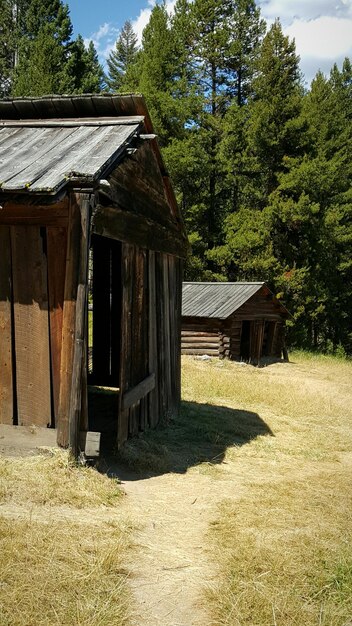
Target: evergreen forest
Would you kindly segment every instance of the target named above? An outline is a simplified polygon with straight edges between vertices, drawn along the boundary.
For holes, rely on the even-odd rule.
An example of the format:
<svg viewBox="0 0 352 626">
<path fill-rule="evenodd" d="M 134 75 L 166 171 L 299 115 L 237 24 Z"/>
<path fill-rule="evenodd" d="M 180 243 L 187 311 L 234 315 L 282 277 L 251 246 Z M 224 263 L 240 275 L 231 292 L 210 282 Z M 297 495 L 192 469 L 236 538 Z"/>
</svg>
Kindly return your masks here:
<svg viewBox="0 0 352 626">
<path fill-rule="evenodd" d="M 319 71 L 309 87 L 301 74 L 294 41 L 285 37 L 279 20 L 267 26 L 254 0 L 178 0 L 171 16 L 163 3 L 155 5 L 139 46 L 130 21 L 125 23 L 108 59 L 105 74 L 92 43 L 87 47 L 80 35 L 74 40 L 68 6 L 60 0 L 0 0 L 0 97 L 36 96 L 52 93 L 142 92 L 145 96 L 182 211 L 192 248 L 185 269 L 187 280 L 224 281 L 265 281 L 292 313 L 288 338 L 291 345 L 352 357 L 352 63 L 347 57 L 341 67 L 333 66 L 328 77 Z"/>
</svg>

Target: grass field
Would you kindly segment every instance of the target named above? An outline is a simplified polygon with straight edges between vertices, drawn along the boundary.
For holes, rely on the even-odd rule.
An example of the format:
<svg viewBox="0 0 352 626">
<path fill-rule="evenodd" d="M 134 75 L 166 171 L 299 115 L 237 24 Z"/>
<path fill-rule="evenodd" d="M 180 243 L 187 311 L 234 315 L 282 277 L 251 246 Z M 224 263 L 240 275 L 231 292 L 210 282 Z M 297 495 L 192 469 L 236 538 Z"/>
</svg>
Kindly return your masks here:
<svg viewBox="0 0 352 626">
<path fill-rule="evenodd" d="M 290 363 L 277 363 L 261 368 L 217 360 L 205 361 L 184 357 L 182 366 L 183 400 L 180 418 L 127 444 L 120 457 L 145 478 L 150 474 L 170 474 L 170 499 L 178 485 L 178 474 L 182 474 L 183 488 L 187 491 L 187 477 L 192 478 L 192 489 L 196 489 L 197 475 L 208 484 L 207 505 L 203 504 L 209 527 L 204 545 L 209 565 L 215 572 L 214 582 L 205 589 L 203 599 L 212 614 L 208 626 L 352 626 L 352 362 L 296 352 L 292 354 Z M 118 514 L 121 492 L 118 483 L 90 468 L 72 467 L 65 452 L 46 452 L 39 456 L 23 459 L 0 459 L 0 626 L 106 626 L 128 626 L 133 602 L 124 565 L 132 557 L 138 560 L 138 548 L 132 548 L 133 532 L 127 519 Z M 157 520 L 157 528 L 168 525 L 167 511 L 162 509 Z"/>
<path fill-rule="evenodd" d="M 208 535 L 213 552 L 213 559 L 220 567 L 220 580 L 208 593 L 207 600 L 211 606 L 214 626 L 346 626 L 351 624 L 352 606 L 352 362 L 297 353 L 291 355 L 292 363 L 272 365 L 260 370 L 230 363 L 185 361 L 183 371 L 185 396 L 194 400 L 245 409 L 259 415 L 273 436 L 261 435 L 243 445 L 229 446 L 224 456 L 227 471 L 242 477 L 244 488 L 240 494 L 221 503 Z"/>
<path fill-rule="evenodd" d="M 120 500 L 122 493 L 116 481 L 101 475 L 89 468 L 79 468 L 71 466 L 66 452 L 59 451 L 31 458 L 0 460 L 0 626 L 107 626 L 112 624 L 122 626 L 128 623 L 129 595 L 123 563 L 125 554 L 130 542 L 130 529 L 112 518 L 109 513 Z"/>
</svg>

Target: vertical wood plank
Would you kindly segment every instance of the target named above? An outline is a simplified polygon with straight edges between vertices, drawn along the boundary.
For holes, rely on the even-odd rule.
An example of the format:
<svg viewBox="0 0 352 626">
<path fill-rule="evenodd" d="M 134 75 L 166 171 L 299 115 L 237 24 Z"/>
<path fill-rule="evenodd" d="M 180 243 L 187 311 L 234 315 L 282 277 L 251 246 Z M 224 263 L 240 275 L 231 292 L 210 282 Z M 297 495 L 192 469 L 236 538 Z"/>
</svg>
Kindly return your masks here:
<svg viewBox="0 0 352 626">
<path fill-rule="evenodd" d="M 37 226 L 19 226 L 11 228 L 11 239 L 13 271 L 14 314 L 15 336 L 16 371 L 16 381 L 18 416 L 18 425 L 31 425 L 46 426 L 51 425 L 51 396 L 49 342 L 49 325 L 47 279 L 47 261 L 44 251 L 43 231 Z"/>
<path fill-rule="evenodd" d="M 181 338 L 182 316 L 182 295 L 183 273 L 183 261 L 181 258 L 177 258 L 176 264 L 177 270 L 177 274 L 176 278 L 177 282 L 177 311 L 178 333 L 177 356 L 177 367 L 176 371 L 177 383 L 177 405 L 179 411 L 181 400 L 181 366 L 182 368 L 181 359 Z"/>
<path fill-rule="evenodd" d="M 83 368 L 87 366 L 86 355 L 86 338 L 88 329 L 86 328 L 88 300 L 88 270 L 89 248 L 90 212 L 90 195 L 83 193 L 74 193 L 72 201 L 79 205 L 81 227 L 77 287 L 77 296 L 75 318 L 75 338 L 73 354 L 73 367 L 71 389 L 69 420 L 69 446 L 72 454 L 77 460 L 79 451 L 79 435 L 82 413 L 82 388 L 83 382 L 87 375 L 87 371 L 83 372 Z M 84 397 L 83 406 L 85 407 L 88 403 L 88 399 Z"/>
<path fill-rule="evenodd" d="M 168 255 L 163 254 L 162 262 L 163 282 L 163 301 L 164 307 L 163 318 L 164 338 L 165 360 L 165 380 L 166 402 L 166 412 L 164 416 L 169 419 L 172 402 L 172 380 L 171 357 L 170 325 L 170 293 L 169 274 Z"/>
<path fill-rule="evenodd" d="M 157 319 L 156 284 L 155 252 L 149 251 L 148 256 L 148 273 L 149 311 L 149 343 L 148 347 L 149 359 L 149 374 L 154 372 L 156 377 L 156 385 L 149 395 L 148 402 L 148 422 L 151 427 L 153 427 L 159 422 L 159 396 L 158 392 L 159 382 L 158 355 L 157 336 Z"/>
<path fill-rule="evenodd" d="M 5 424 L 12 424 L 14 415 L 13 396 L 12 348 L 12 325 L 11 264 L 11 257 L 10 234 L 9 227 L 4 226 L 0 226 L 0 333 L 0 423 Z"/>
<path fill-rule="evenodd" d="M 66 264 L 67 238 L 67 228 L 61 228 L 47 227 L 48 283 L 49 308 L 50 316 L 50 346 L 52 381 L 52 386 L 54 417 L 54 422 L 57 426 L 60 388 L 60 376 L 61 360 L 62 338 L 63 316 Z"/>
<path fill-rule="evenodd" d="M 86 286 L 88 279 L 88 248 L 89 216 L 90 196 L 86 194 L 71 194 L 70 201 L 68 236 L 66 266 L 62 342 L 61 365 L 61 379 L 58 416 L 57 441 L 60 446 L 67 447 L 71 443 L 69 429 L 70 419 L 79 420 L 81 407 L 72 407 L 73 379 L 74 366 L 82 371 L 83 356 L 79 364 L 75 355 L 75 341 L 80 341 L 76 334 L 77 324 L 76 313 L 78 288 L 79 284 Z M 79 313 L 79 320 L 81 315 L 85 316 L 85 305 Z M 81 379 L 74 384 L 81 384 Z"/>
<path fill-rule="evenodd" d="M 122 307 L 121 330 L 121 355 L 120 378 L 119 415 L 118 426 L 117 445 L 119 449 L 127 439 L 129 430 L 129 410 L 122 411 L 121 402 L 123 395 L 129 388 L 131 384 L 130 378 L 131 364 L 131 328 L 132 306 L 132 278 L 134 271 L 134 246 L 127 244 L 122 244 L 122 261 L 121 265 L 122 273 Z"/>
<path fill-rule="evenodd" d="M 166 378 L 165 336 L 164 327 L 164 296 L 163 269 L 163 257 L 161 253 L 155 253 L 156 273 L 156 317 L 157 339 L 158 378 L 159 410 L 158 422 L 165 417 L 167 412 L 167 401 Z"/>
<path fill-rule="evenodd" d="M 132 280 L 133 286 L 132 313 L 132 343 L 131 366 L 131 382 L 133 386 L 137 385 L 144 377 L 143 366 L 144 356 L 142 350 L 143 307 L 144 297 L 144 251 L 136 246 L 135 253 L 135 272 Z M 132 436 L 138 434 L 140 426 L 140 411 L 141 407 L 139 403 L 131 408 L 130 413 L 130 423 L 129 430 Z"/>
</svg>

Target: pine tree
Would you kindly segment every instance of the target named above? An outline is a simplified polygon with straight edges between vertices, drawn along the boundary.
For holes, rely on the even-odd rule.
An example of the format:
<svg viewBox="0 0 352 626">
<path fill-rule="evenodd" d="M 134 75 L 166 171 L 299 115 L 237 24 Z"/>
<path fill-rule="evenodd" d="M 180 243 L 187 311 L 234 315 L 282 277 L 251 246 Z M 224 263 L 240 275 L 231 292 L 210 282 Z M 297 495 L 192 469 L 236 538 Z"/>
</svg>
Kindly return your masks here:
<svg viewBox="0 0 352 626">
<path fill-rule="evenodd" d="M 170 17 L 164 4 L 154 5 L 149 22 L 143 32 L 141 53 L 138 57 L 136 67 L 136 74 L 138 78 L 137 88 L 145 97 L 160 143 L 164 146 L 168 144 L 171 138 L 178 137 L 183 128 L 183 121 L 180 120 L 181 104 L 174 96 L 174 89 L 176 82 L 176 78 L 179 74 L 179 61 L 174 53 L 175 47 L 174 35 L 170 23 Z"/>
<path fill-rule="evenodd" d="M 0 3 L 0 96 L 2 97 L 8 95 L 11 85 L 11 80 L 15 59 L 14 22 L 12 8 L 13 10 L 12 3 L 8 0 L 1 0 Z"/>
<path fill-rule="evenodd" d="M 253 0 L 196 0 L 189 4 L 191 31 L 189 35 L 189 76 L 201 104 L 198 115 L 194 122 L 198 127 L 197 143 L 202 146 L 203 164 L 199 186 L 202 190 L 200 203 L 200 193 L 196 198 L 190 191 L 185 209 L 187 222 L 194 223 L 194 215 L 198 215 L 198 225 L 197 234 L 210 250 L 221 242 L 224 220 L 231 206 L 233 177 L 229 171 L 227 159 L 223 159 L 222 141 L 226 130 L 226 118 L 228 110 L 234 105 L 240 107 L 244 106 L 249 98 L 255 65 L 261 39 L 265 29 L 265 25 Z M 212 262 L 205 262 L 204 269 L 208 265 L 207 275 L 211 276 Z"/>
<path fill-rule="evenodd" d="M 60 0 L 31 0 L 24 17 L 24 33 L 20 40 L 18 50 L 18 63 L 15 70 L 12 94 L 16 96 L 44 95 L 50 93 L 63 93 L 71 92 L 73 88 L 73 80 L 69 74 L 67 64 L 69 53 L 69 45 L 72 32 L 72 25 L 70 20 L 68 6 L 63 4 Z"/>
<path fill-rule="evenodd" d="M 104 87 L 104 70 L 99 62 L 96 50 L 92 41 L 89 42 L 88 48 L 86 48 L 82 36 L 78 35 L 77 39 L 70 45 L 70 52 L 67 70 L 73 81 L 72 93 L 98 93 L 102 91 Z"/>
<path fill-rule="evenodd" d="M 116 42 L 115 48 L 110 54 L 107 60 L 108 70 L 107 84 L 111 90 L 117 92 L 125 88 L 131 80 L 133 67 L 136 62 L 138 51 L 137 40 L 137 36 L 133 30 L 132 25 L 130 21 L 126 21 Z"/>
<path fill-rule="evenodd" d="M 14 71 L 18 61 L 18 54 L 19 42 L 25 31 L 25 17 L 30 0 L 0 0 L 0 96 L 10 96 Z"/>
</svg>

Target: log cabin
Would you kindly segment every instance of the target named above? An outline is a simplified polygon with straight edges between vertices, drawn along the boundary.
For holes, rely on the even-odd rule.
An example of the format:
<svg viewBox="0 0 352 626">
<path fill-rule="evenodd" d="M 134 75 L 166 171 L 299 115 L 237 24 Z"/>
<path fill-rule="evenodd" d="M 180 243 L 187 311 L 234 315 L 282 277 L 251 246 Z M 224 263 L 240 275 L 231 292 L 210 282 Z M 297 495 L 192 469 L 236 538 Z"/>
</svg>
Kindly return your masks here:
<svg viewBox="0 0 352 626">
<path fill-rule="evenodd" d="M 259 364 L 263 358 L 288 358 L 285 343 L 285 323 L 290 314 L 282 303 L 278 301 L 264 282 L 209 283 L 183 282 L 182 318 L 182 354 L 207 355 Z"/>
<path fill-rule="evenodd" d="M 54 96 L 0 101 L 0 424 L 56 428 L 58 445 L 71 448 L 76 457 L 81 447 L 82 432 L 94 431 L 121 446 L 127 439 L 177 412 L 180 399 L 180 344 L 182 264 L 188 245 L 181 217 L 143 97 L 139 95 Z"/>
</svg>

